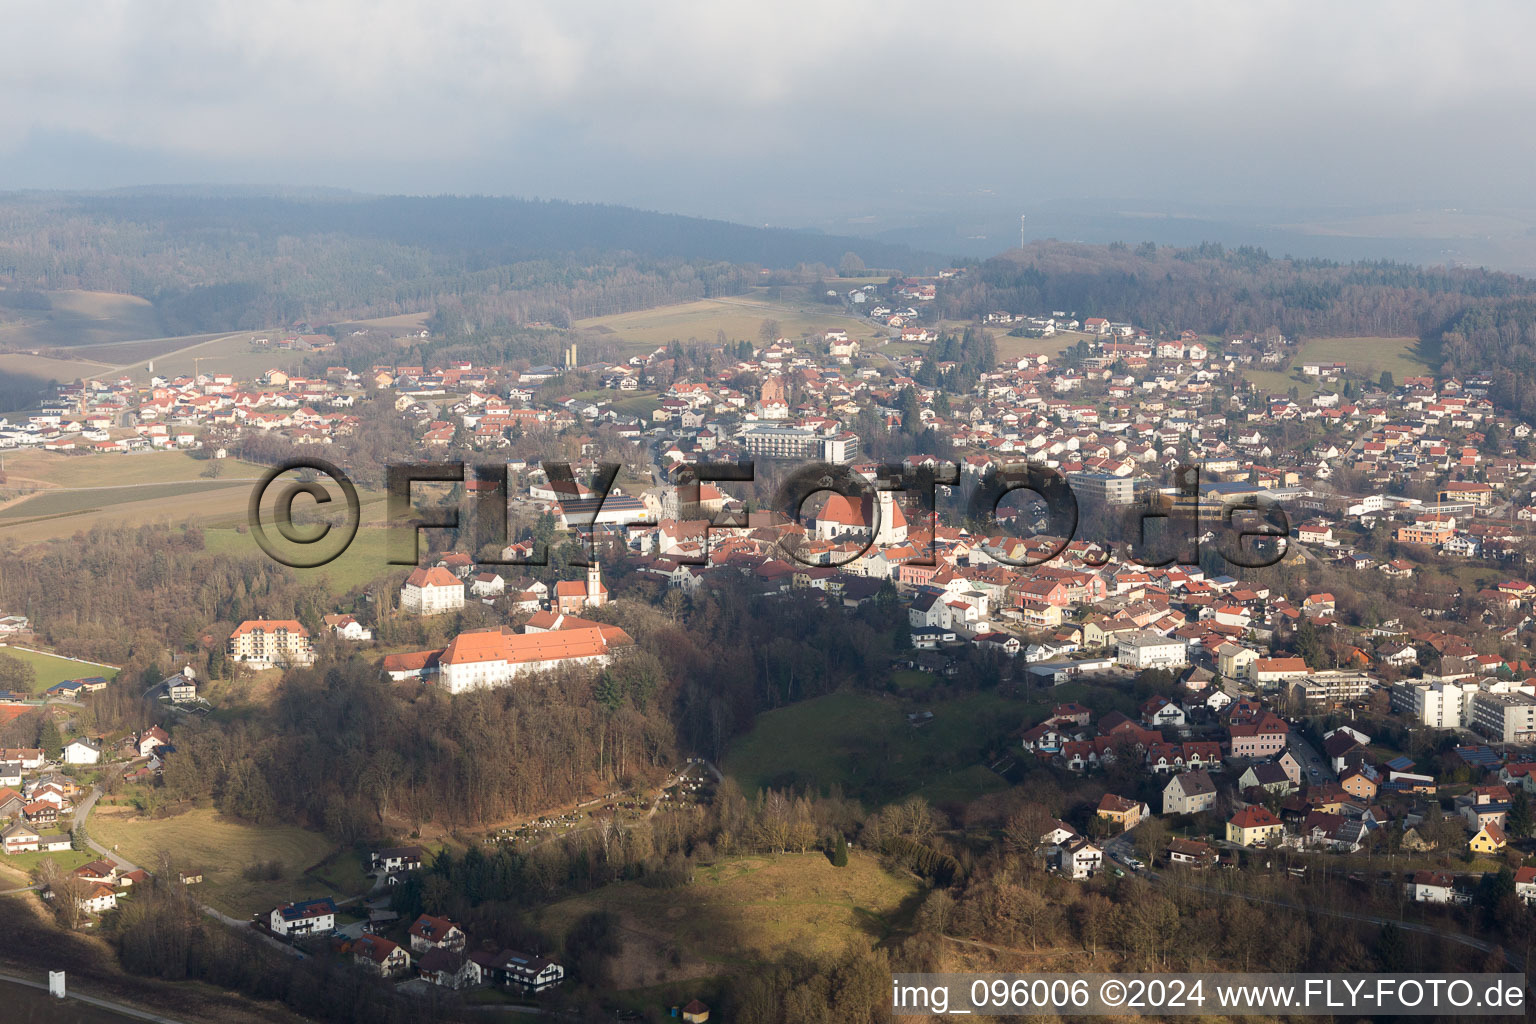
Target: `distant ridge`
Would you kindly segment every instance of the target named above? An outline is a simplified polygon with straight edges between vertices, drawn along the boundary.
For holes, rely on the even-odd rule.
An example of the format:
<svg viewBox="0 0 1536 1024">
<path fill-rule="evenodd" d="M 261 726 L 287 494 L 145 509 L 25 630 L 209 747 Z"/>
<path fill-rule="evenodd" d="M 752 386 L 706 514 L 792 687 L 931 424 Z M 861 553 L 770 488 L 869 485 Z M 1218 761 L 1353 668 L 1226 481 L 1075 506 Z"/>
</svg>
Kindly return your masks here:
<svg viewBox="0 0 1536 1024">
<path fill-rule="evenodd" d="M 541 258 L 548 255 L 623 251 L 662 259 L 715 260 L 784 269 L 803 263 L 823 263 L 836 269 L 846 252 L 855 252 L 867 266 L 928 273 L 949 262 L 945 257 L 897 243 L 786 228 L 760 228 L 723 221 L 607 204 L 483 196 L 376 196 L 330 191 L 275 189 L 263 195 L 253 188 L 217 189 L 194 186 L 169 186 L 108 192 L 48 194 L 85 214 L 161 225 L 174 233 L 224 230 L 289 235 L 339 234 L 476 255 L 491 264 Z"/>
</svg>

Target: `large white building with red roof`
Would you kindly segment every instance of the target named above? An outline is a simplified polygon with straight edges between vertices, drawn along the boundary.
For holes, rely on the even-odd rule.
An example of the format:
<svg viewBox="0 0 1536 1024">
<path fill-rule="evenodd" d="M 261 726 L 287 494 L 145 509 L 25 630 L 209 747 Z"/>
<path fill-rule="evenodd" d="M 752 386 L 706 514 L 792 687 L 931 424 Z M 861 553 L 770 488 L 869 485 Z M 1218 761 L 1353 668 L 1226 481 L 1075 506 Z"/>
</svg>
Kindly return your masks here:
<svg viewBox="0 0 1536 1024">
<path fill-rule="evenodd" d="M 283 665 L 310 665 L 316 659 L 308 630 L 296 620 L 273 620 L 259 619 L 242 622 L 232 633 L 228 641 L 227 652 L 230 660 L 247 663 L 257 667 L 269 667 Z"/>
<path fill-rule="evenodd" d="M 564 616 L 557 613 L 541 613 L 550 620 L 537 629 L 520 634 L 507 627 L 461 632 L 442 652 L 420 652 L 420 656 L 393 656 L 395 664 L 386 659 L 385 672 L 394 678 L 433 680 L 450 694 L 506 685 L 523 676 L 572 666 L 609 664 L 619 653 L 633 646 L 633 639 L 619 627 Z M 419 657 L 420 665 L 404 666 L 402 659 Z"/>
</svg>

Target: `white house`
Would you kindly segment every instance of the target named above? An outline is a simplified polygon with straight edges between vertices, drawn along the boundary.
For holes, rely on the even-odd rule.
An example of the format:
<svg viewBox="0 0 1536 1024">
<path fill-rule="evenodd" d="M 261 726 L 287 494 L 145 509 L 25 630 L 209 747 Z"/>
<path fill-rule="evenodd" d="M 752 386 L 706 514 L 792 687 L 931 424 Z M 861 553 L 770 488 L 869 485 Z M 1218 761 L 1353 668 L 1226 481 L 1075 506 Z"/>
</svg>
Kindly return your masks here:
<svg viewBox="0 0 1536 1024">
<path fill-rule="evenodd" d="M 91 765 L 98 763 L 101 757 L 101 751 L 99 747 L 81 738 L 76 738 L 64 747 L 63 754 L 64 764 Z"/>
<path fill-rule="evenodd" d="M 373 631 L 361 625 L 353 616 L 344 614 L 333 614 L 324 616 L 323 621 L 325 626 L 331 630 L 336 637 L 344 640 L 364 642 L 373 640 Z"/>
<path fill-rule="evenodd" d="M 1407 887 L 1408 893 L 1415 902 L 1448 903 L 1455 901 L 1454 876 L 1448 873 L 1422 870 L 1415 873 L 1412 880 Z"/>
<path fill-rule="evenodd" d="M 86 894 L 76 897 L 77 904 L 80 909 L 89 913 L 100 914 L 116 908 L 117 898 L 115 890 L 110 886 L 103 884 L 96 884 Z"/>
<path fill-rule="evenodd" d="M 383 937 L 366 933 L 358 937 L 352 948 L 354 962 L 368 970 L 387 978 L 400 976 L 409 970 L 411 959 L 406 949 Z"/>
<path fill-rule="evenodd" d="M 269 914 L 269 924 L 273 933 L 289 937 L 326 934 L 335 930 L 336 906 L 333 899 L 325 897 L 317 899 L 286 904 L 276 908 Z"/>
<path fill-rule="evenodd" d="M 474 596 L 484 598 L 495 598 L 501 596 L 505 591 L 505 581 L 500 575 L 489 572 L 483 572 L 474 575 L 470 582 L 470 593 Z"/>
<path fill-rule="evenodd" d="M 1058 869 L 1069 877 L 1075 879 L 1092 878 L 1102 866 L 1103 851 L 1085 838 L 1077 837 L 1061 845 L 1058 857 Z"/>
<path fill-rule="evenodd" d="M 376 872 L 392 873 L 417 870 L 422 867 L 423 852 L 421 847 L 413 847 L 393 848 L 376 851 L 371 854 L 372 870 Z"/>
<path fill-rule="evenodd" d="M 185 666 L 181 672 L 166 679 L 163 684 L 166 694 L 173 703 L 185 703 L 195 700 L 197 693 L 195 671 L 189 666 Z"/>
</svg>

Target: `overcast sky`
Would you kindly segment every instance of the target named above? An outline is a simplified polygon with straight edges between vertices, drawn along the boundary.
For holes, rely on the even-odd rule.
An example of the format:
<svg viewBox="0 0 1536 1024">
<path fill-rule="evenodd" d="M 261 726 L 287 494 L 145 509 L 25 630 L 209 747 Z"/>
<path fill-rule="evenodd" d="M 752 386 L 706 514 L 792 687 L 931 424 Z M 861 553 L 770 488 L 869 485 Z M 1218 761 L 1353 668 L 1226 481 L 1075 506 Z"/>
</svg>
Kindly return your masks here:
<svg viewBox="0 0 1536 1024">
<path fill-rule="evenodd" d="M 878 3 L 624 4 L 306 0 L 90 3 L 8 3 L 0 46 L 0 188 L 88 188 L 186 182 L 326 185 L 378 192 L 470 192 L 610 201 L 759 223 L 802 224 L 943 207 L 989 193 L 1030 202 L 1075 197 L 1281 205 L 1408 201 L 1525 205 L 1535 154 L 1536 63 L 1529 56 L 1536 6 L 1511 4 L 1050 4 Z"/>
</svg>

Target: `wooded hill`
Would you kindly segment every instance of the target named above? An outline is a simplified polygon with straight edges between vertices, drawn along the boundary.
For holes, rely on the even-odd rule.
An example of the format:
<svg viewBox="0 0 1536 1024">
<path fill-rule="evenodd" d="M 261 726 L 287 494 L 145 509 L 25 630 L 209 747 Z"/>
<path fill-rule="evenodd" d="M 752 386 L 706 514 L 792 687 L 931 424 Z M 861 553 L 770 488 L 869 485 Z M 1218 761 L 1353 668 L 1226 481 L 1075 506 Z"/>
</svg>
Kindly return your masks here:
<svg viewBox="0 0 1536 1024">
<path fill-rule="evenodd" d="M 250 194 L 224 190 L 143 190 L 101 194 L 16 194 L 0 197 L 0 286 L 11 294 L 5 305 L 24 308 L 38 292 L 73 288 L 133 294 L 154 301 L 166 336 L 433 310 L 450 298 L 474 308 L 477 299 L 497 298 L 490 308 L 517 321 L 572 319 L 738 292 L 761 281 L 756 268 L 835 267 L 852 251 L 866 264 L 915 272 L 936 267 L 939 258 L 896 245 L 804 231 L 761 228 L 608 205 L 487 197 L 386 197 L 314 192 L 288 195 Z"/>
<path fill-rule="evenodd" d="M 996 310 L 1033 314 L 1061 310 L 1127 322 L 1158 332 L 1194 331 L 1218 337 L 1277 328 L 1290 337 L 1369 336 L 1415 336 L 1424 340 L 1423 353 L 1438 361 L 1440 372 L 1459 375 L 1488 374 L 1497 377 L 1496 400 L 1526 413 L 1536 404 L 1536 281 L 1509 274 L 1462 268 L 1423 267 L 1387 262 L 1342 263 L 1273 257 L 1257 248 L 1226 249 L 1213 243 L 1191 248 L 1041 242 L 986 261 L 962 277 L 943 283 L 937 299 L 942 316 L 966 320 Z"/>
</svg>

